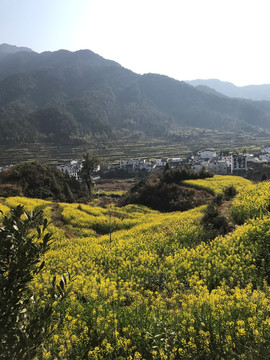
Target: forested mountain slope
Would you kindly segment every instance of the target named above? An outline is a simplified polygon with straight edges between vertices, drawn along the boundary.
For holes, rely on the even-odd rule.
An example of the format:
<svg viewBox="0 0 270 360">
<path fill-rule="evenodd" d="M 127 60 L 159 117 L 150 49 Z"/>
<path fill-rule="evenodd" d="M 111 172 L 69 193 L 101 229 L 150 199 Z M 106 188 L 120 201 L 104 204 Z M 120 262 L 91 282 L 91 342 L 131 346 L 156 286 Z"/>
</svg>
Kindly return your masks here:
<svg viewBox="0 0 270 360">
<path fill-rule="evenodd" d="M 114 62 L 103 58 L 89 50 L 82 50 L 75 52 L 63 50 L 38 54 L 28 49 L 14 52 L 13 48 L 7 51 L 7 45 L 0 48 L 0 144 L 21 142 L 46 141 L 58 143 L 85 140 L 93 138 L 118 136 L 122 133 L 131 134 L 141 132 L 149 136 L 166 136 L 175 129 L 188 126 L 208 129 L 256 131 L 257 127 L 270 128 L 270 103 L 229 98 L 199 90 L 188 84 L 165 76 L 154 74 L 138 75 Z"/>
</svg>

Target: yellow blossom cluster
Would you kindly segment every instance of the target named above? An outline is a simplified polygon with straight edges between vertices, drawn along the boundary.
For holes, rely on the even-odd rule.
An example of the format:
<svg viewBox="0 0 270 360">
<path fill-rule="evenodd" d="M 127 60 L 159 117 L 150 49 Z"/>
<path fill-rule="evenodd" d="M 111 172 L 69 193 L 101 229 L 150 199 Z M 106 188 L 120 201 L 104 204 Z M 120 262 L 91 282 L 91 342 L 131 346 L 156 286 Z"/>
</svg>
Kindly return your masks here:
<svg viewBox="0 0 270 360">
<path fill-rule="evenodd" d="M 41 209 L 50 203 L 51 202 L 39 199 L 34 199 L 22 197 L 16 196 L 18 197 L 10 197 L 6 199 L 5 200 L 4 202 L 6 206 L 13 207 L 13 208 L 20 204 L 24 206 L 24 210 L 28 212 L 35 211 L 37 211 Z"/>
<path fill-rule="evenodd" d="M 270 206 L 270 181 L 265 181 L 257 184 L 251 184 L 240 191 L 233 203 L 232 214 L 233 218 L 237 223 L 242 224 L 246 220 L 253 217 L 259 217 L 269 212 Z"/>
<path fill-rule="evenodd" d="M 200 179 L 194 180 L 185 180 L 184 179 L 183 184 L 200 189 L 203 189 L 213 194 L 216 194 L 221 192 L 227 187 L 231 185 L 233 185 L 236 189 L 238 191 L 246 187 L 252 183 L 248 180 L 242 177 L 238 176 L 231 176 L 215 175 L 211 178 Z"/>
<path fill-rule="evenodd" d="M 0 198 L 0 220 L 2 216 L 8 213 L 9 213 L 10 209 L 8 206 L 2 204 L 2 200 L 5 200 Z"/>
</svg>

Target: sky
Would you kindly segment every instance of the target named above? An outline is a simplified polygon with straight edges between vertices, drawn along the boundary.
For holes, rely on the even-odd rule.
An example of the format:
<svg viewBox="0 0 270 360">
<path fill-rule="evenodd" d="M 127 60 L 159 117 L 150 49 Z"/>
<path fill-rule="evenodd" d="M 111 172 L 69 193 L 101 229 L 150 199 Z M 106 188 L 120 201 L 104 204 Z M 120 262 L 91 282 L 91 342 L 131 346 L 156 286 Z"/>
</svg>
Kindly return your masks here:
<svg viewBox="0 0 270 360">
<path fill-rule="evenodd" d="M 269 42 L 270 28 L 270 0 L 0 0 L 0 43 L 29 47 L 36 52 L 51 51 L 62 49 L 72 50 L 89 49 L 105 58 L 112 60 L 137 73 L 157 73 L 170 76 L 178 80 L 215 79 L 231 82 L 238 86 L 254 84 L 270 84 L 270 46 Z"/>
</svg>

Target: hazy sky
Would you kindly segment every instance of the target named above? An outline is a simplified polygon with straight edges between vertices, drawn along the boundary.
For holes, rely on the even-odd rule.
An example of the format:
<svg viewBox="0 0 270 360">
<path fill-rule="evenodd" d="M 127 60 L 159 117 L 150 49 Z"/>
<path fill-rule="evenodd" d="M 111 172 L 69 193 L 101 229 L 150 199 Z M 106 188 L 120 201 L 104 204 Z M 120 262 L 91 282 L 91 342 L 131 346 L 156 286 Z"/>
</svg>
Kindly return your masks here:
<svg viewBox="0 0 270 360">
<path fill-rule="evenodd" d="M 270 29 L 270 0 L 0 0 L 0 42 L 20 46 L 27 46 L 38 52 L 49 50 L 67 49 L 73 51 L 81 49 L 89 49 L 104 57 L 115 61 L 137 73 L 158 73 L 167 75 L 180 80 L 188 80 L 200 78 L 216 78 L 239 85 L 270 83 L 270 45 L 269 41 Z"/>
</svg>

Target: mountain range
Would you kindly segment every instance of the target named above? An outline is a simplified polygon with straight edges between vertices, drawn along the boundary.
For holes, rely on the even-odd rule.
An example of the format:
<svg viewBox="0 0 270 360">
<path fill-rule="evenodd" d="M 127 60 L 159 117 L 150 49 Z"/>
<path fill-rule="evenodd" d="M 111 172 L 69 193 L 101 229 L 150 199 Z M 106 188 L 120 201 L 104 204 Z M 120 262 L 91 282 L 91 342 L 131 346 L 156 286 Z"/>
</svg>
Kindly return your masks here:
<svg viewBox="0 0 270 360">
<path fill-rule="evenodd" d="M 199 79 L 195 80 L 191 80 L 186 82 L 194 86 L 198 89 L 204 91 L 210 91 L 210 89 L 214 90 L 226 96 L 232 97 L 249 99 L 257 101 L 264 101 L 262 100 L 270 101 L 270 84 L 254 85 L 243 86 L 239 87 L 230 82 L 226 82 L 216 79 Z"/>
<path fill-rule="evenodd" d="M 36 142 L 46 142 L 63 143 L 93 139 L 114 138 L 123 135 L 141 134 L 166 137 L 173 132 L 184 127 L 237 131 L 255 131 L 259 128 L 270 129 L 270 102 L 228 97 L 206 86 L 195 87 L 183 81 L 178 81 L 163 75 L 151 74 L 139 75 L 123 67 L 114 61 L 108 60 L 89 50 L 83 50 L 72 52 L 65 50 L 37 53 L 28 48 L 22 48 L 2 43 L 0 47 L 0 144 Z"/>
</svg>

